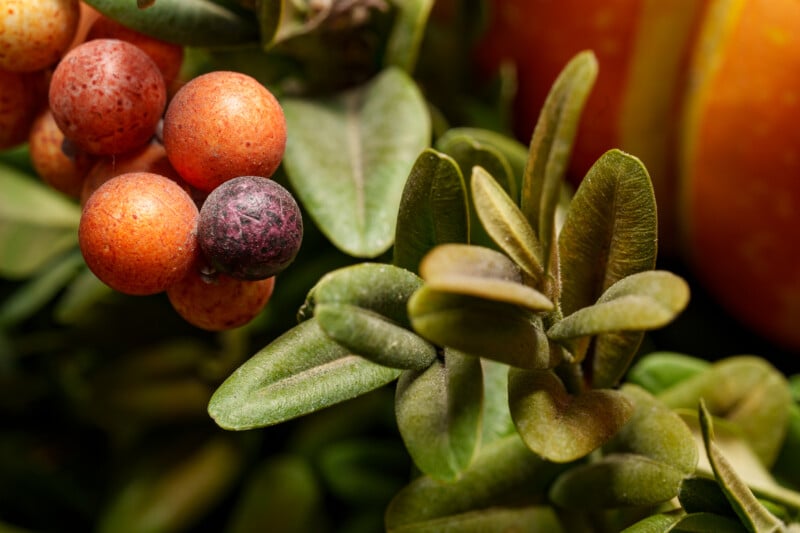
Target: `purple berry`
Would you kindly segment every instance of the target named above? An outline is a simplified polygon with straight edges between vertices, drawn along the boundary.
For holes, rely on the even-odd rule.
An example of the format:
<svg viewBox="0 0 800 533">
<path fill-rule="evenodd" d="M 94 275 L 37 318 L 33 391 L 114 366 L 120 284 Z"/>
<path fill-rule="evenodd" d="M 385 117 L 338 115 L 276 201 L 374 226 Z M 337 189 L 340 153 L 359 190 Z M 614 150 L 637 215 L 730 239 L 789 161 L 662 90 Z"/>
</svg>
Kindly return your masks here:
<svg viewBox="0 0 800 533">
<path fill-rule="evenodd" d="M 243 176 L 226 181 L 213 190 L 202 205 L 198 229 L 198 238 L 201 249 L 208 260 L 217 270 L 239 279 L 252 280 L 264 279 L 280 273 L 293 261 L 300 247 L 303 234 L 302 216 L 298 205 L 291 193 L 272 179 L 253 176 Z"/>
</svg>

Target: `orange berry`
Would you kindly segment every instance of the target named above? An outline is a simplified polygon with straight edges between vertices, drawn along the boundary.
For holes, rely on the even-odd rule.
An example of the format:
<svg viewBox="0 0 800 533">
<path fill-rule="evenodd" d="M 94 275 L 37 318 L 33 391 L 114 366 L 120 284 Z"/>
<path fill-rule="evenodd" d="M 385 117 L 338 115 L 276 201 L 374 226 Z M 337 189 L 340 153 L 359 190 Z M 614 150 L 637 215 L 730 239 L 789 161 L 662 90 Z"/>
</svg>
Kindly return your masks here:
<svg viewBox="0 0 800 533">
<path fill-rule="evenodd" d="M 184 179 L 199 189 L 209 192 L 225 181 L 244 175 L 270 177 L 278 167 L 284 154 L 286 139 L 286 126 L 282 108 L 272 93 L 252 77 L 237 72 L 217 71 L 199 76 L 186 83 L 174 96 L 166 110 L 163 126 L 163 140 L 169 158 L 175 168 Z"/>
<path fill-rule="evenodd" d="M 185 276 L 198 256 L 196 231 L 199 214 L 194 201 L 178 184 L 166 177 L 151 173 L 139 172 L 120 175 L 106 182 L 93 193 L 84 206 L 79 227 L 79 244 L 87 265 L 99 279 L 117 291 L 134 295 L 146 295 L 162 292 Z"/>
<path fill-rule="evenodd" d="M 241 280 L 219 273 L 207 276 L 202 273 L 199 268 L 194 268 L 181 280 L 167 289 L 168 298 L 174 308 L 186 321 L 199 328 L 211 331 L 221 331 L 245 325 L 261 312 L 271 297 L 275 281 L 274 277 L 253 281 Z"/>
<path fill-rule="evenodd" d="M 76 33 L 79 24 L 80 10 L 79 0 L 0 0 L 0 12 L 3 16 L 0 20 L 0 68 L 13 71 L 31 72 L 45 69 L 55 64 L 69 47 Z"/>
</svg>

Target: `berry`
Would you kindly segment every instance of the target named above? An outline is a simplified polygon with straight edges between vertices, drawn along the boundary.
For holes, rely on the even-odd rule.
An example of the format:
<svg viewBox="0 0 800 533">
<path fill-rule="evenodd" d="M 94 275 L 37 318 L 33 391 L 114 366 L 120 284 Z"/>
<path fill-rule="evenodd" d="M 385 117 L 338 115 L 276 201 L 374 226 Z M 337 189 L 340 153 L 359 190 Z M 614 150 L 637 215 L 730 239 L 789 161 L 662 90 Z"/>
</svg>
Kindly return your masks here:
<svg viewBox="0 0 800 533">
<path fill-rule="evenodd" d="M 101 185 L 88 199 L 83 209 L 79 227 L 79 244 L 87 265 L 99 279 L 117 291 L 134 295 L 144 295 L 162 292 L 185 276 L 197 258 L 196 228 L 199 214 L 195 203 L 178 184 L 166 177 L 151 173 L 140 172 L 120 175 Z"/>
<path fill-rule="evenodd" d="M 43 71 L 28 73 L 6 71 L 0 69 L 0 151 L 23 143 L 28 138 L 31 126 L 41 108 L 46 107 L 46 79 Z"/>
<path fill-rule="evenodd" d="M 272 295 L 275 281 L 274 277 L 252 281 L 236 279 L 224 274 L 205 275 L 199 268 L 194 268 L 181 280 L 166 291 L 171 304 L 178 314 L 191 324 L 202 329 L 213 331 L 222 331 L 245 325 L 263 310 Z"/>
<path fill-rule="evenodd" d="M 96 39 L 82 44 L 70 51 L 57 66 L 52 76 L 49 94 L 50 107 L 57 123 L 68 139 L 87 152 L 100 155 L 123 153 L 144 145 L 153 137 L 166 105 L 166 90 L 163 77 L 156 65 L 145 52 L 130 43 L 113 39 Z"/>
<path fill-rule="evenodd" d="M 227 181 L 209 194 L 200 211 L 200 219 L 198 225 L 198 238 L 202 252 L 214 268 L 233 277 L 250 280 L 264 279 L 278 274 L 293 261 L 300 247 L 303 234 L 302 216 L 298 205 L 290 192 L 273 180 L 261 177 L 245 176 Z"/>
<path fill-rule="evenodd" d="M 79 0 L 0 0 L 0 11 L 2 18 L 0 25 L 0 68 L 12 71 L 31 72 L 46 69 L 58 61 L 71 44 L 79 24 L 80 10 Z"/>
<path fill-rule="evenodd" d="M 255 176 L 270 177 L 280 164 L 285 150 L 286 128 L 283 111 L 275 97 L 254 78 L 237 72 L 217 71 L 199 76 L 189 81 L 175 94 L 165 113 L 163 128 L 163 138 L 169 159 L 182 177 L 197 188 L 209 192 L 225 181 L 240 176 Z"/>
</svg>

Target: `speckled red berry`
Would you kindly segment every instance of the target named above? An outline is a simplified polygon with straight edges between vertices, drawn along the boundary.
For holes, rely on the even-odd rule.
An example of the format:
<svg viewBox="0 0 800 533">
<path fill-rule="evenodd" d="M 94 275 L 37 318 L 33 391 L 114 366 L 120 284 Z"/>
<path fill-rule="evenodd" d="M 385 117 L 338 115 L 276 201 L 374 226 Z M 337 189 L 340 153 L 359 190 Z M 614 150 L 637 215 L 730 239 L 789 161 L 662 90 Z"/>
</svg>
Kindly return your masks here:
<svg viewBox="0 0 800 533">
<path fill-rule="evenodd" d="M 49 101 L 54 118 L 66 137 L 87 152 L 100 155 L 123 153 L 144 145 L 153 137 L 166 105 L 166 90 L 163 77 L 157 66 L 147 54 L 133 44 L 113 39 L 96 39 L 77 46 L 66 55 L 54 70 L 50 84 Z"/>
<path fill-rule="evenodd" d="M 45 69 L 55 64 L 70 46 L 79 24 L 80 9 L 78 0 L 0 0 L 0 68 L 13 71 L 30 72 Z"/>
<path fill-rule="evenodd" d="M 87 266 L 102 281 L 117 291 L 134 295 L 144 295 L 162 292 L 184 277 L 198 258 L 196 233 L 198 213 L 195 203 L 176 182 L 160 175 L 142 172 L 124 174 L 107 181 L 93 193 L 84 206 L 79 226 L 79 244 Z"/>
<path fill-rule="evenodd" d="M 303 233 L 302 215 L 297 203 L 289 191 L 273 180 L 261 177 L 243 176 L 225 182 L 209 194 L 201 208 L 198 229 L 198 238 L 202 252 L 215 269 L 237 278 L 252 280 L 268 278 L 281 272 L 295 259 L 301 245 Z"/>
<path fill-rule="evenodd" d="M 23 143 L 28 138 L 31 127 L 40 109 L 46 106 L 47 81 L 43 71 L 28 73 L 7 71 L 0 69 L 0 151 Z"/>
<path fill-rule="evenodd" d="M 186 180 L 201 190 L 210 191 L 229 179 L 247 175 L 269 177 L 275 172 L 283 157 L 286 141 L 286 126 L 282 108 L 272 93 L 252 77 L 237 72 L 217 71 L 198 76 L 186 83 L 171 100 L 164 117 L 163 138 L 167 153 L 175 168 Z"/>
</svg>

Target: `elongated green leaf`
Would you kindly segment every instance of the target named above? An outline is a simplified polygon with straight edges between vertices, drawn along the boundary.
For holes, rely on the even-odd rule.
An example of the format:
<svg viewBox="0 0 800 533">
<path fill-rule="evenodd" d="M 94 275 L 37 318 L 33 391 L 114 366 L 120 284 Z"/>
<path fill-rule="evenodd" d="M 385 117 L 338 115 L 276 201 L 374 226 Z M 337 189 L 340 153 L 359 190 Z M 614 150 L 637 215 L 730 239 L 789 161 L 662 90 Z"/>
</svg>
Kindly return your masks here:
<svg viewBox="0 0 800 533">
<path fill-rule="evenodd" d="M 276 41 L 282 21 L 285 21 L 286 11 L 291 8 L 293 4 L 284 0 L 275 0 L 271 1 L 261 1 L 256 3 L 256 12 L 259 29 L 259 35 L 261 44 L 263 49 L 268 50 Z"/>
<path fill-rule="evenodd" d="M 606 453 L 627 453 L 638 454 L 670 466 L 687 476 L 695 472 L 698 462 L 698 450 L 691 430 L 676 413 L 646 391 L 638 386 L 626 383 L 620 389 L 634 406 L 633 414 L 628 422 L 604 448 Z"/>
<path fill-rule="evenodd" d="M 635 505 L 653 505 L 668 501 L 677 495 L 684 473 L 664 463 L 636 454 L 611 454 L 595 462 L 577 466 L 564 473 L 556 479 L 549 493 L 550 498 L 559 506 L 573 510 L 598 510 Z"/>
<path fill-rule="evenodd" d="M 714 363 L 708 370 L 680 382 L 660 394 L 659 399 L 672 408 L 694 408 L 701 397 L 712 414 L 722 417 L 738 426 L 747 441 L 765 466 L 769 468 L 775 461 L 786 434 L 791 398 L 786 379 L 766 360 L 753 356 L 738 356 L 724 359 Z"/>
<path fill-rule="evenodd" d="M 334 98 L 325 100 L 287 99 L 282 102 L 289 134 L 283 162 L 290 181 L 303 205 L 324 234 L 341 250 L 356 257 L 375 257 L 388 250 L 394 240 L 398 211 L 404 186 L 415 159 L 430 143 L 430 118 L 423 98 L 413 80 L 399 69 L 389 67 L 365 86 Z"/>
<path fill-rule="evenodd" d="M 112 0 L 87 0 L 87 4 L 92 6 L 102 13 L 133 29 L 159 39 L 183 45 L 205 47 L 226 46 L 257 42 L 259 38 L 259 26 L 254 15 L 243 10 L 236 10 L 209 0 L 159 0 L 147 9 L 139 9 L 135 2 Z"/>
<path fill-rule="evenodd" d="M 340 268 L 325 274 L 309 292 L 305 306 L 301 312 L 309 316 L 317 304 L 349 304 L 373 311 L 404 327 L 410 327 L 407 311 L 407 303 L 412 294 L 422 286 L 422 279 L 411 272 L 391 265 L 378 263 L 361 263 Z"/>
<path fill-rule="evenodd" d="M 532 283 L 536 286 L 540 285 L 544 277 L 543 252 L 534 231 L 512 199 L 482 167 L 474 167 L 471 179 L 472 198 L 478 217 L 486 231 L 498 247 L 511 257 L 532 279 Z"/>
<path fill-rule="evenodd" d="M 547 462 L 531 452 L 515 433 L 485 446 L 458 479 L 451 483 L 443 483 L 427 476 L 417 478 L 399 492 L 391 502 L 386 512 L 386 527 L 388 531 L 412 531 L 411 526 L 424 524 L 441 518 L 459 515 L 497 506 L 511 498 L 517 503 L 527 501 L 533 503 L 541 497 L 554 476 L 562 470 L 562 466 Z"/>
<path fill-rule="evenodd" d="M 608 151 L 593 165 L 573 197 L 559 240 L 562 285 L 561 304 L 565 316 L 592 304 L 615 283 L 628 276 L 653 269 L 655 265 L 657 235 L 656 206 L 651 181 L 642 163 L 634 157 L 617 150 Z"/>
<path fill-rule="evenodd" d="M 378 364 L 392 368 L 409 369 L 427 369 L 437 356 L 437 348 L 409 330 L 394 324 L 381 315 L 358 306 L 346 304 L 328 303 L 322 304 L 318 303 L 315 308 L 314 315 L 319 324 L 328 336 L 352 352 Z"/>
<path fill-rule="evenodd" d="M 612 332 L 625 331 L 638 331 L 654 329 L 667 325 L 685 308 L 689 299 L 689 286 L 683 279 L 667 271 L 647 271 L 625 277 L 614 284 L 603 293 L 596 304 L 580 309 L 560 320 L 548 330 L 548 337 L 557 340 L 561 340 Z"/>
<path fill-rule="evenodd" d="M 743 533 L 747 531 L 739 522 L 728 517 L 705 512 L 687 514 L 670 531 L 677 533 L 704 533 L 712 531 L 716 533 Z"/>
<path fill-rule="evenodd" d="M 678 512 L 665 512 L 651 515 L 624 529 L 621 533 L 666 533 L 673 530 L 673 526 L 682 518 L 683 514 Z"/>
<path fill-rule="evenodd" d="M 412 75 L 414 70 L 425 31 L 429 14 L 433 5 L 434 0 L 408 0 L 397 3 L 397 12 L 393 28 L 388 40 L 384 64 L 398 67 Z"/>
<path fill-rule="evenodd" d="M 482 533 L 494 531 L 504 531 L 518 533 L 566 533 L 553 507 L 543 505 L 533 505 L 522 507 L 511 506 L 507 508 L 499 506 L 431 520 L 390 529 L 391 533 L 438 533 L 447 532 L 470 533 Z"/>
<path fill-rule="evenodd" d="M 395 407 L 398 427 L 407 449 L 418 468 L 424 473 L 435 479 L 451 481 L 469 466 L 477 446 L 479 437 L 483 394 L 481 364 L 478 358 L 462 354 L 446 348 L 443 361 L 437 361 L 424 371 L 418 372 L 409 371 L 402 375 L 397 386 Z"/>
<path fill-rule="evenodd" d="M 484 382 L 483 387 L 484 393 L 482 423 L 482 432 L 480 440 L 480 445 L 484 446 L 500 438 L 508 436 L 516 431 L 509 409 L 508 394 L 508 378 L 509 366 L 489 359 L 481 359 Z"/>
<path fill-rule="evenodd" d="M 397 378 L 402 371 L 381 366 L 355 355 L 329 338 L 312 318 L 291 329 L 263 349 L 242 365 L 216 390 L 209 403 L 208 411 L 217 424 L 226 429 L 242 430 L 271 425 L 294 418 L 360 395 L 387 384 Z"/>
<path fill-rule="evenodd" d="M 54 319 L 61 324 L 76 324 L 87 316 L 94 305 L 110 297 L 114 297 L 119 294 L 101 281 L 85 265 L 66 288 L 63 295 L 58 299 L 54 311 Z"/>
<path fill-rule="evenodd" d="M 626 377 L 627 382 L 641 386 L 653 394 L 658 394 L 682 381 L 707 370 L 712 364 L 707 360 L 675 352 L 651 352 L 640 358 L 631 368 Z"/>
<path fill-rule="evenodd" d="M 758 501 L 744 481 L 737 474 L 734 467 L 719 449 L 714 441 L 713 426 L 711 415 L 701 399 L 699 410 L 699 420 L 707 455 L 715 476 L 734 510 L 749 531 L 758 533 L 784 531 L 785 526 L 778 518 L 773 515 Z"/>
<path fill-rule="evenodd" d="M 693 476 L 684 480 L 679 491 L 678 498 L 682 508 L 688 513 L 703 512 L 710 512 L 719 515 L 736 517 L 735 513 L 717 481 L 712 478 L 697 476 Z"/>
<path fill-rule="evenodd" d="M 76 249 L 46 266 L 25 284 L 0 303 L 0 327 L 10 327 L 28 318 L 38 311 L 46 304 L 77 274 L 84 263 L 80 252 Z"/>
<path fill-rule="evenodd" d="M 583 107 L 594 84 L 598 70 L 597 60 L 592 52 L 585 51 L 576 55 L 564 68 L 550 89 L 532 136 L 521 191 L 520 206 L 542 245 L 545 269 L 549 269 L 552 244 L 555 237 L 555 215 L 564 176 L 567 168 Z"/>
<path fill-rule="evenodd" d="M 490 300 L 518 305 L 534 311 L 548 311 L 553 309 L 553 304 L 544 294 L 523 284 L 523 278 L 518 266 L 503 254 L 488 248 L 472 245 L 449 244 L 436 247 L 424 258 L 420 266 L 420 273 L 429 288 L 439 291 L 474 296 Z"/>
<path fill-rule="evenodd" d="M 66 250 L 77 245 L 80 214 L 79 206 L 43 184 L 36 179 L 6 165 L 0 163 L 0 276 L 12 278 L 21 278 L 29 275 Z"/>
<path fill-rule="evenodd" d="M 394 251 L 394 264 L 416 273 L 425 254 L 437 245 L 447 243 L 467 243 L 469 239 L 469 214 L 465 184 L 459 167 L 451 157 L 431 149 L 425 149 L 417 159 L 406 182 L 398 211 Z"/>
<path fill-rule="evenodd" d="M 466 353 L 491 359 L 514 366 L 525 368 L 551 368 L 560 362 L 561 353 L 551 350 L 539 319 L 529 311 L 512 304 L 497 302 L 471 296 L 437 291 L 426 286 L 415 292 L 409 301 L 409 314 L 414 330 L 424 337 L 441 346 L 448 346 Z"/>
<path fill-rule="evenodd" d="M 563 463 L 580 459 L 610 440 L 633 415 L 634 408 L 628 397 L 616 390 L 592 390 L 575 395 L 569 393 L 560 379 L 550 370 L 530 370 L 512 369 L 509 374 L 509 401 L 512 416 L 520 435 L 531 450 L 548 460 Z"/>
</svg>

